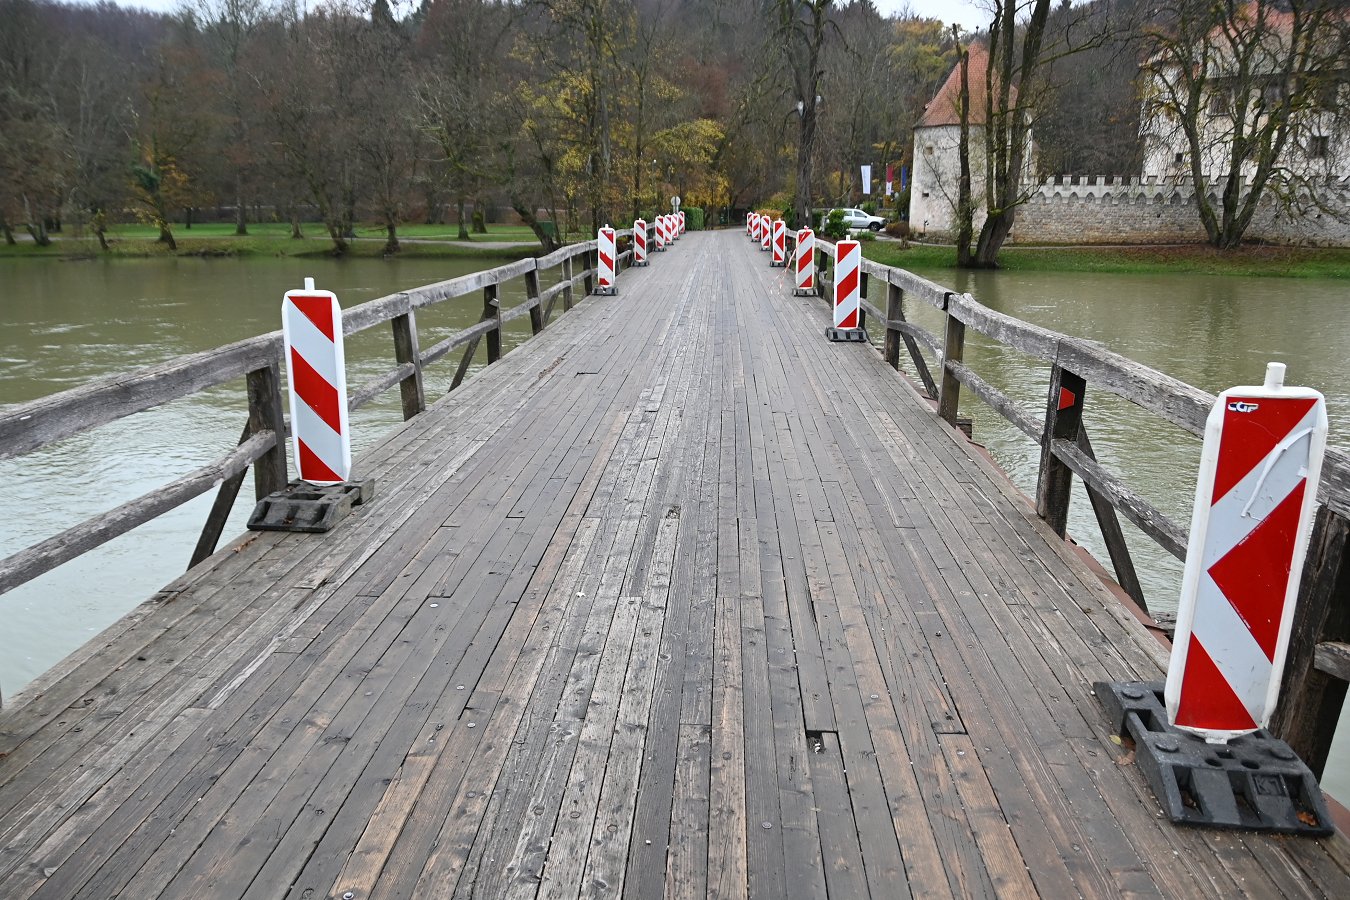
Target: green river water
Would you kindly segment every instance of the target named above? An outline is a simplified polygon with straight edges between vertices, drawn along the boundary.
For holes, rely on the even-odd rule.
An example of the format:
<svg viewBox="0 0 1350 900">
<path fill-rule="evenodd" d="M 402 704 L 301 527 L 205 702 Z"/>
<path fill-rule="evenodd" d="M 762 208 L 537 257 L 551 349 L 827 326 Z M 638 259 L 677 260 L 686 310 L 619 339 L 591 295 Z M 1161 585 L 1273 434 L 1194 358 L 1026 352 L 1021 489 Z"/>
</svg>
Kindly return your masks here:
<svg viewBox="0 0 1350 900">
<path fill-rule="evenodd" d="M 125 371 L 278 328 L 281 295 L 313 275 L 318 287 L 336 291 L 344 308 L 409 287 L 449 278 L 495 263 L 425 260 L 170 259 L 70 262 L 0 261 L 0 405 L 34 399 L 110 373 Z M 1119 353 L 1210 391 L 1261 381 L 1266 361 L 1286 362 L 1288 383 L 1316 387 L 1328 397 L 1332 446 L 1350 446 L 1350 285 L 1340 281 L 1229 277 L 936 271 L 920 274 L 973 295 L 996 310 L 1064 333 L 1100 341 Z M 0 557 L 183 475 L 233 447 L 246 415 L 241 381 L 85 433 L 20 459 L 0 462 Z M 0 598 L 0 688 L 9 696 L 183 571 L 211 501 L 209 494 Z M 1189 525 L 1200 441 L 1088 384 L 1086 418 L 1099 459 L 1175 520 Z M 1044 407 L 1048 368 L 970 333 L 965 358 L 977 372 L 1039 416 Z M 974 434 L 1024 492 L 1034 489 L 1038 448 L 973 397 L 962 403 L 962 414 L 974 417 Z M 1156 612 L 1174 610 L 1182 566 L 1125 523 L 1147 598 Z M 392 343 L 384 326 L 348 340 L 348 384 L 354 387 L 392 367 Z M 418 315 L 423 348 L 478 319 L 482 301 L 467 296 Z M 353 416 L 354 453 L 358 454 L 401 420 L 395 390 Z M 1324 783 L 1337 796 L 1350 799 L 1350 727 L 1343 727 Z M 1087 499 L 1078 485 L 1069 528 L 1075 538 L 1105 560 Z M 428 392 L 439 397 L 454 370 L 444 360 L 429 375 Z M 251 486 L 246 486 L 226 534 L 240 532 L 251 504 Z M 940 313 L 913 305 L 907 315 L 940 334 Z M 508 348 L 528 335 L 527 319 L 520 319 L 504 341 Z M 524 290 L 517 284 L 505 293 L 504 308 L 520 301 Z"/>
</svg>

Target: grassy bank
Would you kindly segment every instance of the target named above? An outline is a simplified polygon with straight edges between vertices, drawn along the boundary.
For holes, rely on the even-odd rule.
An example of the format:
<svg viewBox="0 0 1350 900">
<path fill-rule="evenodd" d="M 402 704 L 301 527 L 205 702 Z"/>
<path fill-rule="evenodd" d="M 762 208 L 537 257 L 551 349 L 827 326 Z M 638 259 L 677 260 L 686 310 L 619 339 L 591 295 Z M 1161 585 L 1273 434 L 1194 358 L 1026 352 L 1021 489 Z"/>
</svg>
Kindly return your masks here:
<svg viewBox="0 0 1350 900">
<path fill-rule="evenodd" d="M 1253 246 L 1223 253 L 1207 246 L 1185 245 L 1181 246 L 1116 248 L 1068 247 L 1007 247 L 1000 254 L 1001 268 L 1011 271 L 1089 272 L 1133 274 L 1197 274 L 1321 278 L 1350 278 L 1350 250 L 1338 249 Z M 949 247 L 916 245 L 904 250 L 895 242 L 879 241 L 863 244 L 864 255 L 880 263 L 905 268 L 955 268 L 955 248 Z"/>
<path fill-rule="evenodd" d="M 236 236 L 230 223 L 207 223 L 188 229 L 180 227 L 173 232 L 179 248 L 175 253 L 157 241 L 158 231 L 151 226 L 123 225 L 108 230 L 109 250 L 103 252 L 94 236 L 56 235 L 48 247 L 38 247 L 25 236 L 14 246 L 0 244 L 0 257 L 71 259 L 98 258 L 146 258 L 176 256 L 233 257 L 304 257 L 332 255 L 332 243 L 318 226 L 308 225 L 304 238 L 292 239 L 288 223 L 250 223 L 248 236 Z M 536 252 L 538 245 L 529 229 L 523 226 L 490 226 L 488 235 L 473 235 L 470 241 L 455 240 L 456 226 L 409 225 L 400 230 L 400 258 L 514 258 Z M 381 228 L 359 227 L 354 240 L 349 241 L 349 256 L 366 258 L 383 256 L 385 235 Z M 521 244 L 520 249 L 482 246 L 484 242 Z"/>
</svg>

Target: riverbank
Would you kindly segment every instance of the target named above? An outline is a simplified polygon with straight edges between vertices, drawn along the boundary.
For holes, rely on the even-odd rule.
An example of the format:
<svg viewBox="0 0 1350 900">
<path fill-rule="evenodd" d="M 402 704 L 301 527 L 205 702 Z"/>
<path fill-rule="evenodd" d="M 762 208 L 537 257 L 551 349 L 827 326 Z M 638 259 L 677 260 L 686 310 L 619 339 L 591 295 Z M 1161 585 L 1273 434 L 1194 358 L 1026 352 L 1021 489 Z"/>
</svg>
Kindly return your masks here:
<svg viewBox="0 0 1350 900">
<path fill-rule="evenodd" d="M 1279 246 L 1251 246 L 1223 253 L 1205 245 L 1173 245 L 1141 247 L 1004 247 L 999 256 L 1001 268 L 1008 271 L 1081 272 L 1128 274 L 1191 274 L 1315 278 L 1350 278 L 1350 249 L 1302 248 Z M 864 242 L 863 252 L 866 257 L 883 264 L 907 268 L 956 268 L 955 247 L 913 244 L 907 249 L 892 241 Z"/>
<path fill-rule="evenodd" d="M 173 231 L 179 248 L 174 252 L 157 240 L 158 232 L 151 226 L 125 225 L 108 230 L 109 250 L 102 250 L 94 236 L 54 235 L 51 245 L 42 248 L 24 237 L 15 245 L 0 245 L 0 258 L 55 259 L 210 257 L 283 257 L 306 258 L 334 256 L 332 242 L 317 225 L 308 225 L 303 238 L 291 238 L 288 223 L 250 223 L 248 236 L 235 235 L 233 223 L 209 223 Z M 522 226 L 489 226 L 489 233 L 472 235 L 469 240 L 458 240 L 455 225 L 410 225 L 400 230 L 399 258 L 470 258 L 513 259 L 537 253 L 539 246 L 531 230 Z M 363 226 L 350 241 L 348 255 L 355 258 L 383 258 L 386 237 L 382 229 Z"/>
</svg>

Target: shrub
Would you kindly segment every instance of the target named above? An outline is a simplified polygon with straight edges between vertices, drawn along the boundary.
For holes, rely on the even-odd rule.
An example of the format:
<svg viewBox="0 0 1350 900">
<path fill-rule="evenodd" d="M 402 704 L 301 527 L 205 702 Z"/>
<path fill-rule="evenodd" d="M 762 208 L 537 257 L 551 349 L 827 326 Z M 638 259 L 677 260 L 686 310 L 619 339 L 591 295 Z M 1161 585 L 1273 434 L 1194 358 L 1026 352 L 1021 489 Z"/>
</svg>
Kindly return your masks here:
<svg viewBox="0 0 1350 900">
<path fill-rule="evenodd" d="M 886 224 L 884 228 L 885 233 L 889 236 L 905 240 L 911 237 L 911 229 L 908 221 L 893 221 Z"/>
<path fill-rule="evenodd" d="M 894 208 L 892 218 L 897 219 L 907 219 L 910 205 L 910 188 L 905 188 L 897 191 L 894 197 Z"/>
<path fill-rule="evenodd" d="M 705 229 L 705 213 L 704 209 L 697 207 L 684 207 L 683 210 L 686 215 L 686 225 L 687 229 L 692 231 Z"/>
<path fill-rule="evenodd" d="M 875 215 L 877 207 L 876 202 L 870 200 L 862 203 L 859 208 L 869 215 Z"/>
<path fill-rule="evenodd" d="M 860 242 L 871 242 L 876 240 L 876 234 L 870 230 L 862 230 L 855 235 L 854 239 Z"/>
<path fill-rule="evenodd" d="M 823 237 L 837 240 L 846 237 L 848 233 L 848 229 L 844 221 L 844 215 L 842 210 L 837 209 L 831 211 L 825 221 L 821 231 Z"/>
</svg>

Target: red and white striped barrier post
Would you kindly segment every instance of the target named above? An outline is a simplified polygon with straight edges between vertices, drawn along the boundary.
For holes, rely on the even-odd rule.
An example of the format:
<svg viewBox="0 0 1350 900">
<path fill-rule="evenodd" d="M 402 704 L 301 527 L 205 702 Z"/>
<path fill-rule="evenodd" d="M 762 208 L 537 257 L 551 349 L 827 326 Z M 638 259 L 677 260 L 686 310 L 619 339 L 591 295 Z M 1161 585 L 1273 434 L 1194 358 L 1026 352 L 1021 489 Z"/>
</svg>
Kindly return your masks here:
<svg viewBox="0 0 1350 900">
<path fill-rule="evenodd" d="M 801 228 L 797 234 L 795 256 L 796 278 L 796 286 L 794 290 L 794 295 L 812 295 L 816 294 L 815 275 L 814 244 L 814 234 L 811 228 Z"/>
<path fill-rule="evenodd" d="M 836 244 L 836 261 L 834 273 L 833 327 L 825 329 L 827 338 L 832 341 L 866 341 L 866 333 L 860 326 L 861 247 L 859 242 L 852 240 L 839 240 Z"/>
<path fill-rule="evenodd" d="M 683 234 L 687 231 L 686 216 L 684 210 L 681 210 L 677 213 L 680 233 Z"/>
<path fill-rule="evenodd" d="M 647 227 L 646 222 L 640 218 L 633 222 L 633 266 L 638 267 L 644 267 L 649 265 Z"/>
<path fill-rule="evenodd" d="M 283 334 L 287 367 L 293 448 L 300 479 L 318 485 L 337 484 L 347 481 L 351 468 L 350 434 L 341 312 L 336 296 L 332 292 L 315 290 L 313 278 L 305 278 L 305 289 L 285 292 L 282 306 Z"/>
<path fill-rule="evenodd" d="M 770 263 L 771 267 L 781 267 L 786 265 L 786 222 L 781 219 L 774 219 L 772 226 L 771 245 L 772 253 Z"/>
<path fill-rule="evenodd" d="M 616 232 L 610 225 L 604 225 L 597 231 L 597 285 L 595 293 L 599 295 L 616 295 Z"/>
<path fill-rule="evenodd" d="M 771 235 L 774 221 L 766 216 L 761 218 L 759 235 L 760 237 L 760 247 L 761 251 L 769 251 L 771 248 Z"/>
<path fill-rule="evenodd" d="M 759 243 L 759 222 L 760 218 L 759 214 L 755 212 L 750 212 L 748 220 L 748 232 L 751 242 Z"/>
<path fill-rule="evenodd" d="M 1328 427 L 1324 398 L 1313 389 L 1283 386 L 1284 364 L 1270 363 L 1263 386 L 1235 387 L 1221 393 L 1207 420 L 1174 642 L 1164 693 L 1169 723 L 1218 744 L 1266 726 L 1276 704 L 1311 525 Z"/>
<path fill-rule="evenodd" d="M 654 219 L 654 234 L 655 244 L 654 248 L 656 252 L 666 252 L 667 239 L 665 222 L 663 216 L 658 214 Z"/>
</svg>

